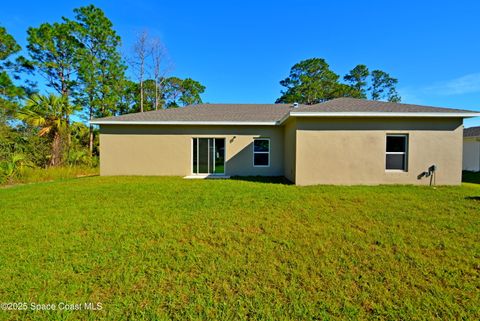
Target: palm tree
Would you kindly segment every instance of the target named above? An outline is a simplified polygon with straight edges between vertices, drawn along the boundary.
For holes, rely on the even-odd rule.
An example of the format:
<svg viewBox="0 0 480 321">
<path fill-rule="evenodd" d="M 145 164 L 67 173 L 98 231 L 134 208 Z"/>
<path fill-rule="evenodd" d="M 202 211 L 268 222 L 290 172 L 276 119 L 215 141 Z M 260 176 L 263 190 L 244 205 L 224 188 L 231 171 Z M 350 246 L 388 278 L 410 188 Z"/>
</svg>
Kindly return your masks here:
<svg viewBox="0 0 480 321">
<path fill-rule="evenodd" d="M 68 122 L 69 117 L 74 111 L 79 110 L 77 106 L 70 105 L 68 101 L 64 97 L 51 94 L 47 96 L 34 94 L 28 99 L 26 104 L 17 114 L 18 119 L 23 121 L 30 125 L 40 129 L 38 135 L 43 136 L 47 135 L 51 138 L 52 144 L 52 149 L 50 161 L 50 166 L 55 166 L 61 164 L 62 160 L 62 150 L 64 146 L 64 138 L 69 135 L 69 126 Z"/>
</svg>

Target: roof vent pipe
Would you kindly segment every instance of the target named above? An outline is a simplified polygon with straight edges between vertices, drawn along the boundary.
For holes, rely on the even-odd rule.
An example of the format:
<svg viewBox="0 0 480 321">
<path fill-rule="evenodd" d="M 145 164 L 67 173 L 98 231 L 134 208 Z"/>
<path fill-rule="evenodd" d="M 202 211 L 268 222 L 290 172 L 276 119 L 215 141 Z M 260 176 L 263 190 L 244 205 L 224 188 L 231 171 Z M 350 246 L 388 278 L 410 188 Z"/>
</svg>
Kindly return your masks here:
<svg viewBox="0 0 480 321">
<path fill-rule="evenodd" d="M 296 102 L 293 103 L 293 108 L 298 108 L 299 104 Z"/>
</svg>

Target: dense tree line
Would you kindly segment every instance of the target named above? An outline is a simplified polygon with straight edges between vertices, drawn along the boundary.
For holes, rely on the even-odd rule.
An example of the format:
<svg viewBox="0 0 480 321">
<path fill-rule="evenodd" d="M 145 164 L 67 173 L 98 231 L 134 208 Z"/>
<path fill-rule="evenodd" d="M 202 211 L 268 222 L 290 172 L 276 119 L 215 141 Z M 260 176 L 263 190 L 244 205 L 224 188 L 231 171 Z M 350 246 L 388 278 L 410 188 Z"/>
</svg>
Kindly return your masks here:
<svg viewBox="0 0 480 321">
<path fill-rule="evenodd" d="M 92 5 L 74 9 L 73 18 L 62 17 L 58 22 L 51 23 L 47 22 L 27 30 L 27 45 L 24 51 L 4 27 L 0 27 L 0 179 L 20 166 L 55 166 L 65 164 L 95 164 L 98 153 L 98 139 L 95 127 L 71 119 L 88 121 L 94 118 L 165 108 L 173 108 L 202 102 L 201 95 L 205 90 L 205 86 L 190 78 L 182 79 L 167 75 L 167 68 L 163 67 L 167 59 L 164 48 L 159 39 L 150 37 L 145 32 L 139 36 L 131 57 L 123 57 L 120 53 L 121 39 L 102 10 Z M 136 66 L 142 63 L 142 79 L 128 79 L 127 75 L 128 63 L 135 74 Z M 143 42 L 144 55 L 141 62 L 137 54 L 139 41 Z M 30 79 L 39 80 L 42 88 L 36 83 Z"/>
</svg>

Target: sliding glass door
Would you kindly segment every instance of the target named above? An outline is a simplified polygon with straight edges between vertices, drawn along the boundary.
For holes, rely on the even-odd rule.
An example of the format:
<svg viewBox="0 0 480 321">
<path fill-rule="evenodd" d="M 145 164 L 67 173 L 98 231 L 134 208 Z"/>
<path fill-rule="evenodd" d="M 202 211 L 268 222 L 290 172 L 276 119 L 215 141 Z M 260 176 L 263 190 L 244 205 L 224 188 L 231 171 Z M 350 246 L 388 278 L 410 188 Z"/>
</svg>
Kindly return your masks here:
<svg viewBox="0 0 480 321">
<path fill-rule="evenodd" d="M 192 168 L 194 174 L 216 174 L 220 175 L 225 173 L 225 138 L 193 138 Z"/>
</svg>

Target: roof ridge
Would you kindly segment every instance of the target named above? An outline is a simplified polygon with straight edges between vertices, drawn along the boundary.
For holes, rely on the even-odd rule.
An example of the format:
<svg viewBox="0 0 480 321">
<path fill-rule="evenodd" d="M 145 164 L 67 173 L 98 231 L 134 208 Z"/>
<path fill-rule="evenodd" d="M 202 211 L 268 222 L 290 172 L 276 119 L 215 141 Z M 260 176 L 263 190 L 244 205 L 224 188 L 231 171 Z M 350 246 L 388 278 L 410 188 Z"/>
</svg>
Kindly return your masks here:
<svg viewBox="0 0 480 321">
<path fill-rule="evenodd" d="M 182 107 L 178 107 L 181 108 L 193 106 L 210 105 L 234 106 L 237 105 L 249 105 L 256 106 L 260 105 L 269 106 L 277 106 L 288 105 L 292 105 L 294 104 L 286 103 L 201 103 L 199 104 L 192 104 Z"/>
<path fill-rule="evenodd" d="M 454 111 L 459 112 L 476 113 L 476 111 L 449 107 L 442 107 L 427 105 L 422 105 L 409 103 L 397 102 L 393 102 L 377 100 L 373 100 L 364 98 L 344 97 L 339 97 L 333 99 L 327 100 L 316 104 L 308 105 L 304 105 L 302 109 L 314 109 L 315 107 L 319 108 L 321 106 L 330 106 L 336 102 L 338 103 L 343 100 L 344 101 L 349 101 L 358 102 L 363 104 L 369 107 L 377 107 L 374 105 L 394 106 L 398 106 L 399 109 L 404 108 L 411 108 L 416 107 L 420 109 L 434 109 L 441 113 L 441 110 L 452 112 Z M 414 112 L 412 111 L 404 111 L 407 112 Z M 383 111 L 379 109 L 378 112 Z M 369 104 L 370 106 L 366 105 Z"/>
</svg>

